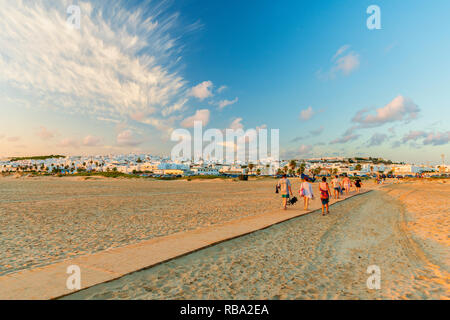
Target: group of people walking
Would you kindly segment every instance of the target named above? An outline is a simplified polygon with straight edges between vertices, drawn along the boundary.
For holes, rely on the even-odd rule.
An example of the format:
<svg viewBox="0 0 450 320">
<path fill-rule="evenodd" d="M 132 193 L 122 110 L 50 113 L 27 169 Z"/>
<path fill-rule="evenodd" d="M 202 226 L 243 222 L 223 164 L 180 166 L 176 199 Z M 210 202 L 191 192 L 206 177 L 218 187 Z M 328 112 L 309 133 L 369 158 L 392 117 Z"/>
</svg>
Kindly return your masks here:
<svg viewBox="0 0 450 320">
<path fill-rule="evenodd" d="M 360 193 L 362 183 L 360 179 L 355 180 L 354 184 L 347 175 L 341 180 L 337 174 L 334 179 L 332 179 L 331 183 L 333 190 L 333 194 L 325 176 L 319 183 L 319 189 L 322 206 L 322 215 L 329 214 L 329 201 L 333 195 L 335 199 L 339 199 L 344 193 L 348 195 L 354 185 L 357 192 Z M 283 202 L 283 210 L 287 209 L 288 200 L 293 197 L 292 184 L 284 173 L 277 185 L 277 192 L 280 191 Z M 314 199 L 314 194 L 311 183 L 309 181 L 308 177 L 303 177 L 299 192 L 304 201 L 304 210 L 308 210 L 310 201 Z"/>
</svg>

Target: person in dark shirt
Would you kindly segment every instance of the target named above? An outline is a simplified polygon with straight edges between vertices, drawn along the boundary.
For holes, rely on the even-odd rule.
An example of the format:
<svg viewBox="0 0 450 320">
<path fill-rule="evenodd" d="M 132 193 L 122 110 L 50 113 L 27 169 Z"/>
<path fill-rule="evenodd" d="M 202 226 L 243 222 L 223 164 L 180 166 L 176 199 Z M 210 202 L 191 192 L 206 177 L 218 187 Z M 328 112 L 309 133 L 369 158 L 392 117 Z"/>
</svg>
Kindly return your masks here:
<svg viewBox="0 0 450 320">
<path fill-rule="evenodd" d="M 361 180 L 358 178 L 355 182 L 355 186 L 358 194 L 359 193 L 360 193 L 361 188 L 362 184 Z"/>
</svg>

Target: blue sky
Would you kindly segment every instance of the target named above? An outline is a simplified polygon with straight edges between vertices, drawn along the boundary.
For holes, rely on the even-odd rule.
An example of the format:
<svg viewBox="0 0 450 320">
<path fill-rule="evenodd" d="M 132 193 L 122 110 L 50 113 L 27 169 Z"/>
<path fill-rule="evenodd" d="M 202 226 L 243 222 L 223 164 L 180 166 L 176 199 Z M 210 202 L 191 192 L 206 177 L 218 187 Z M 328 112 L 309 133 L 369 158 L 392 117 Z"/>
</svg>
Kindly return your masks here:
<svg viewBox="0 0 450 320">
<path fill-rule="evenodd" d="M 210 128 L 254 128 L 264 126 L 280 130 L 280 144 L 283 158 L 368 155 L 406 161 L 438 163 L 442 153 L 449 155 L 450 121 L 450 22 L 447 18 L 450 7 L 449 1 L 285 1 L 281 3 L 270 1 L 195 1 L 165 2 L 149 1 L 117 2 L 113 6 L 106 1 L 62 1 L 56 5 L 49 1 L 22 2 L 2 0 L 0 10 L 0 57 L 0 103 L 3 115 L 0 120 L 0 156 L 52 153 L 73 154 L 99 154 L 123 152 L 149 152 L 168 155 L 173 144 L 169 139 L 172 129 L 189 128 L 193 119 L 201 120 Z M 366 25 L 368 5 L 377 4 L 381 10 L 381 30 L 369 30 Z M 80 30 L 68 28 L 66 9 L 71 3 L 81 6 Z"/>
</svg>

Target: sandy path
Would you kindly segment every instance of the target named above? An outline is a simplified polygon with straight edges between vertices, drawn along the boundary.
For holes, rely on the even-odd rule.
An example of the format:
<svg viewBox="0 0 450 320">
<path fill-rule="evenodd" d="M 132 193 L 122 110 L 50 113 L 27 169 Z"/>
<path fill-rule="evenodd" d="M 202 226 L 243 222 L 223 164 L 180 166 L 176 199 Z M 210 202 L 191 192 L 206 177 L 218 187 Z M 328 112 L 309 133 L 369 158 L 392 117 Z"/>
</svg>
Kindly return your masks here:
<svg viewBox="0 0 450 320">
<path fill-rule="evenodd" d="M 335 205 L 330 216 L 322 217 L 318 214 L 310 214 L 252 234 L 217 245 L 144 271 L 134 273 L 112 282 L 98 285 L 65 298 L 71 299 L 192 299 L 375 299 L 379 298 L 436 299 L 449 298 L 448 275 L 442 266 L 431 263 L 427 252 L 411 238 L 406 226 L 405 210 L 401 202 L 384 191 L 375 191 L 370 194 L 360 196 Z M 366 281 L 369 275 L 365 272 L 370 265 L 378 265 L 381 270 L 381 290 L 367 290 Z M 437 259 L 444 265 L 443 259 Z"/>
</svg>

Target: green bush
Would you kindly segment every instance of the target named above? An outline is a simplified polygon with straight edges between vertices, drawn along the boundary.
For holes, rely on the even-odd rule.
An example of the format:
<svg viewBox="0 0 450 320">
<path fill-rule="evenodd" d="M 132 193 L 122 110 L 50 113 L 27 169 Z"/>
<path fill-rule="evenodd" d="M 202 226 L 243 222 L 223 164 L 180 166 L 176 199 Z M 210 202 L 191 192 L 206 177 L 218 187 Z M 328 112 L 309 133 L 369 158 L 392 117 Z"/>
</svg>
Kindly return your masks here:
<svg viewBox="0 0 450 320">
<path fill-rule="evenodd" d="M 100 176 L 110 178 L 120 178 L 118 177 L 127 178 L 142 178 L 139 176 L 122 173 L 122 172 L 113 171 L 111 172 L 80 172 L 73 175 L 74 176 L 80 176 L 87 177 L 96 176 Z"/>
</svg>

